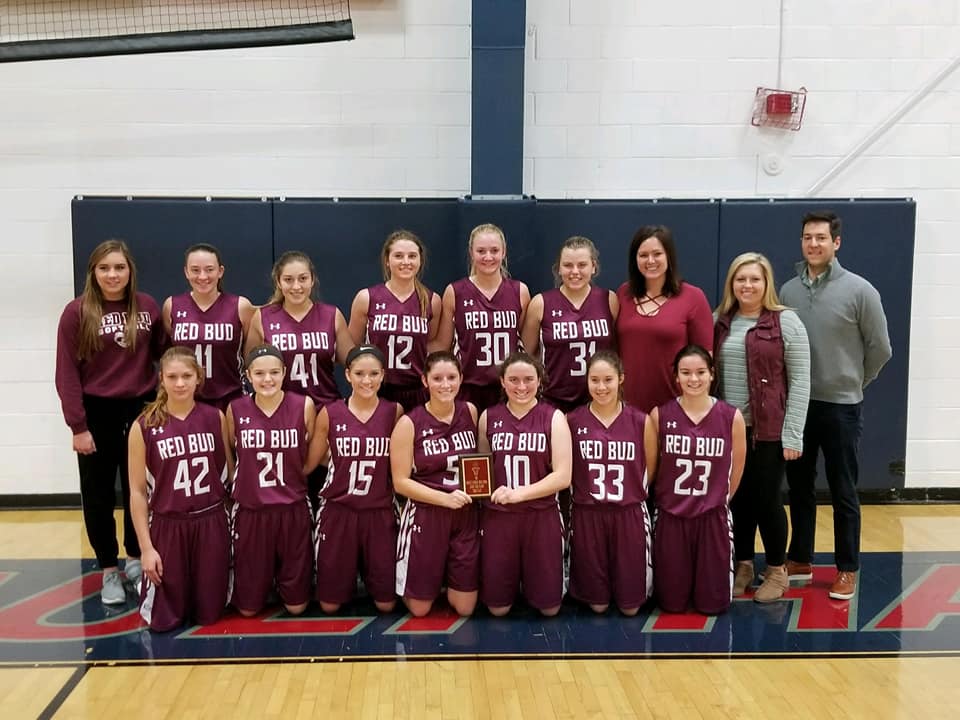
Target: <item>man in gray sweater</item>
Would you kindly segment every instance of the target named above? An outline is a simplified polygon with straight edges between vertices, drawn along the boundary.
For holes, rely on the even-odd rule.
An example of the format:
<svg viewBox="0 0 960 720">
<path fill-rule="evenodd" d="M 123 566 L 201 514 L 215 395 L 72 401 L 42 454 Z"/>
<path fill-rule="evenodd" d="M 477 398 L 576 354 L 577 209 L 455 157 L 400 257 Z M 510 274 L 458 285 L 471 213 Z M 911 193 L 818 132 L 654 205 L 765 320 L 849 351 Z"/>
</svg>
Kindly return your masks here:
<svg viewBox="0 0 960 720">
<path fill-rule="evenodd" d="M 848 600 L 855 595 L 860 551 L 861 511 L 857 493 L 858 471 L 858 445 L 861 434 L 863 389 L 877 376 L 892 354 L 885 317 L 879 293 L 867 280 L 843 268 L 835 256 L 841 244 L 841 219 L 829 210 L 805 214 L 802 223 L 802 250 L 804 261 L 797 264 L 797 276 L 785 283 L 780 292 L 781 303 L 794 308 L 807 329 L 811 359 L 811 389 L 801 457 L 786 464 L 792 533 L 787 559 L 789 579 L 811 579 L 816 517 L 815 481 L 818 452 L 822 451 L 833 507 L 835 560 L 838 572 L 829 592 L 831 599 Z"/>
</svg>

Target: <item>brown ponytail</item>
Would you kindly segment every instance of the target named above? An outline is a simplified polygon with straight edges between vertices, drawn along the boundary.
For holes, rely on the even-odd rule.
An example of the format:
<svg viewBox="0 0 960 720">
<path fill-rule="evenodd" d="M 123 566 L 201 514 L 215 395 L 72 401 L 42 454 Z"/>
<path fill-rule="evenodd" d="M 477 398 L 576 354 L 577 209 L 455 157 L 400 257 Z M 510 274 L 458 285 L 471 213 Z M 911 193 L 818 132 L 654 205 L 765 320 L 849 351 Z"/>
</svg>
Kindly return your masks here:
<svg viewBox="0 0 960 720">
<path fill-rule="evenodd" d="M 176 360 L 181 361 L 193 367 L 198 377 L 198 390 L 202 385 L 204 378 L 203 369 L 197 360 L 194 351 L 184 346 L 175 346 L 168 349 L 160 359 L 160 377 L 158 381 L 157 395 L 155 400 L 147 405 L 140 416 L 144 421 L 144 425 L 149 428 L 165 425 L 169 416 L 167 405 L 168 397 L 163 381 L 163 370 L 167 363 Z"/>
</svg>

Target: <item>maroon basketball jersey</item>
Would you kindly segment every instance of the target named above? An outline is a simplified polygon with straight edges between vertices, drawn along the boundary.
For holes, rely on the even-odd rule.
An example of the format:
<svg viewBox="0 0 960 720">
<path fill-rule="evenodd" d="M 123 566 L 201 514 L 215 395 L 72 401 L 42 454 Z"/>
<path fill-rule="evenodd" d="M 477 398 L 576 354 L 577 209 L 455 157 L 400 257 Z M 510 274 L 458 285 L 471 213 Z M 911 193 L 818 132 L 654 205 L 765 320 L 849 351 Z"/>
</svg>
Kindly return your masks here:
<svg viewBox="0 0 960 720">
<path fill-rule="evenodd" d="M 552 471 L 551 422 L 556 409 L 547 403 L 540 401 L 522 418 L 515 417 L 505 404 L 498 404 L 487 409 L 486 431 L 493 457 L 494 487 L 506 486 L 512 488 L 527 486 L 540 480 Z M 499 511 L 518 512 L 530 509 L 543 509 L 557 506 L 557 499 L 555 495 L 514 504 L 504 505 L 485 502 L 485 507 Z"/>
<path fill-rule="evenodd" d="M 204 381 L 199 393 L 200 398 L 209 401 L 214 401 L 240 391 L 241 387 L 242 349 L 242 326 L 239 314 L 239 296 L 222 292 L 207 310 L 200 310 L 190 292 L 171 297 L 171 320 L 173 344 L 186 346 L 194 348 L 197 360 L 204 372 Z"/>
<path fill-rule="evenodd" d="M 219 409 L 199 402 L 183 420 L 169 415 L 165 423 L 154 427 L 146 427 L 144 417 L 138 418 L 145 445 L 148 499 L 151 511 L 160 514 L 186 514 L 198 512 L 222 502 L 226 494 L 227 469 Z"/>
<path fill-rule="evenodd" d="M 574 503 L 590 505 L 601 504 L 628 505 L 643 502 L 648 496 L 648 479 L 644 450 L 644 426 L 647 414 L 625 403 L 620 414 L 608 428 L 590 411 L 589 405 L 584 405 L 570 412 L 567 417 L 573 443 L 572 490 Z"/>
<path fill-rule="evenodd" d="M 421 316 L 420 301 L 416 291 L 402 302 L 383 284 L 368 288 L 369 302 L 366 341 L 381 350 L 387 360 L 385 382 L 394 385 L 420 386 L 420 378 L 423 373 L 426 356 L 430 321 L 433 316 L 431 304 L 427 304 L 426 317 Z"/>
<path fill-rule="evenodd" d="M 654 499 L 658 508 L 675 516 L 694 517 L 714 508 L 726 506 L 728 499 L 732 461 L 732 429 L 736 408 L 718 399 L 706 416 L 698 423 L 693 423 L 675 398 L 659 407 L 659 456 L 657 477 L 654 486 Z"/>
<path fill-rule="evenodd" d="M 543 292 L 543 313 L 540 332 L 540 347 L 548 379 L 543 397 L 565 405 L 581 404 L 589 400 L 586 378 L 587 361 L 597 351 L 614 347 L 613 321 L 609 305 L 609 292 L 604 288 L 593 287 L 578 310 L 557 288 Z"/>
<path fill-rule="evenodd" d="M 453 420 L 448 424 L 437 419 L 422 406 L 415 407 L 408 415 L 414 426 L 414 461 L 412 479 L 434 489 L 449 492 L 459 488 L 459 455 L 477 453 L 476 426 L 466 403 L 456 400 Z"/>
<path fill-rule="evenodd" d="M 331 459 L 326 480 L 320 495 L 327 501 L 337 502 L 357 510 L 362 510 L 390 507 L 393 501 L 393 492 L 390 474 L 389 448 L 390 438 L 396 419 L 397 403 L 380 399 L 374 412 L 366 422 L 359 420 L 350 410 L 344 400 L 338 400 L 326 406 L 329 419 L 328 437 Z"/>
<path fill-rule="evenodd" d="M 237 459 L 233 496 L 240 506 L 250 509 L 272 505 L 283 505 L 305 500 L 307 492 L 306 477 L 303 470 L 307 452 L 306 431 L 304 416 L 305 396 L 285 391 L 282 401 L 271 416 L 267 416 L 256 404 L 253 397 L 245 396 L 233 401 L 230 406 L 233 414 Z"/>
<path fill-rule="evenodd" d="M 286 369 L 283 389 L 311 397 L 319 408 L 340 397 L 334 378 L 334 365 L 336 354 L 336 308 L 331 305 L 315 302 L 301 321 L 294 320 L 280 303 L 261 307 L 261 317 L 265 341 L 281 351 Z"/>
<path fill-rule="evenodd" d="M 519 346 L 518 328 L 521 312 L 520 281 L 504 278 L 493 297 L 489 298 L 467 277 L 452 283 L 455 301 L 454 321 L 456 342 L 455 349 L 463 370 L 463 383 L 473 385 L 499 385 L 498 368 L 510 353 L 515 352 Z"/>
</svg>

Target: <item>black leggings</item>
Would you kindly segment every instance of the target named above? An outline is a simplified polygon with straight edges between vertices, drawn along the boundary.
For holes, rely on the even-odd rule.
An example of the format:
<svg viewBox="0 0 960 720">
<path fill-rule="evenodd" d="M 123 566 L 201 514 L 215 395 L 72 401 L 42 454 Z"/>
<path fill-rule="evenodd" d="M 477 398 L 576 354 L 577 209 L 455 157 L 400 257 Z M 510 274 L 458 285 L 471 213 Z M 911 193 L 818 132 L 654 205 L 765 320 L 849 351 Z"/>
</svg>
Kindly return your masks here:
<svg viewBox="0 0 960 720">
<path fill-rule="evenodd" d="M 83 401 L 88 423 L 97 451 L 89 455 L 78 454 L 80 489 L 84 520 L 88 538 L 101 568 L 117 567 L 119 550 L 114 515 L 116 501 L 116 478 L 119 471 L 124 513 L 124 546 L 128 557 L 140 558 L 140 549 L 130 514 L 130 495 L 127 459 L 127 438 L 130 426 L 150 398 L 103 398 L 84 396 Z"/>
<path fill-rule="evenodd" d="M 753 442 L 752 435 L 748 427 L 746 462 L 741 482 L 730 503 L 734 526 L 734 540 L 736 561 L 752 561 L 754 557 L 755 538 L 758 527 L 762 539 L 768 565 L 777 566 L 784 564 L 787 544 L 787 520 L 782 497 L 782 487 L 785 465 L 782 446 L 779 441 L 763 441 Z"/>
</svg>

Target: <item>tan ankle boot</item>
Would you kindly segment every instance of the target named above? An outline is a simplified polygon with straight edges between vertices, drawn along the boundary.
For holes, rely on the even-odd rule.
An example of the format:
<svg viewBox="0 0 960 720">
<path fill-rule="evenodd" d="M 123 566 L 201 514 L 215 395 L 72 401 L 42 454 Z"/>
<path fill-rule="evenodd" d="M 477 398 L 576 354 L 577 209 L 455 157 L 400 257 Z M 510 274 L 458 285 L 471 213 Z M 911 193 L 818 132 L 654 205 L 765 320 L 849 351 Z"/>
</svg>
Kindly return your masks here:
<svg viewBox="0 0 960 720">
<path fill-rule="evenodd" d="M 733 589 L 733 596 L 738 597 L 744 595 L 747 588 L 754 582 L 754 566 L 753 562 L 747 561 L 739 561 L 736 565 Z"/>
<path fill-rule="evenodd" d="M 789 586 L 789 581 L 787 571 L 785 566 L 768 566 L 764 575 L 764 581 L 754 595 L 755 602 L 766 603 L 773 602 L 782 598 Z"/>
</svg>

